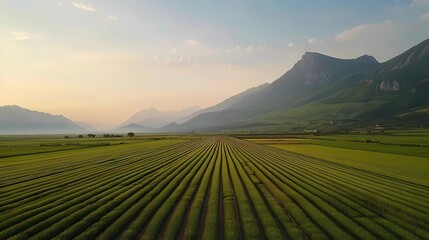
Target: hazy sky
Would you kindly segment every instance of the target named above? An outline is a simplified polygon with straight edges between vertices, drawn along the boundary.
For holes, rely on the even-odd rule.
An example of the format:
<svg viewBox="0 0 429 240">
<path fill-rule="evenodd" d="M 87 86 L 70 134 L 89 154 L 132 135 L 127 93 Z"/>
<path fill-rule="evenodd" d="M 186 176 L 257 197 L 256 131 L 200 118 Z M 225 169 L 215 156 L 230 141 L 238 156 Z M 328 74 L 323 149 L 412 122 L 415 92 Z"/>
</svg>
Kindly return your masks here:
<svg viewBox="0 0 429 240">
<path fill-rule="evenodd" d="M 400 1 L 372 0 L 359 1 L 343 0 L 323 0 L 318 1 L 286 0 L 265 1 L 261 0 L 233 0 L 199 1 L 179 0 L 168 1 L 154 0 L 0 0 L 0 105 L 15 104 L 35 110 L 64 115 L 72 120 L 89 122 L 100 127 L 112 127 L 124 121 L 131 115 L 144 108 L 155 107 L 161 110 L 179 109 L 195 105 L 205 107 L 215 104 L 232 95 L 265 82 L 272 82 L 293 66 L 305 51 L 315 51 L 342 58 L 354 58 L 364 54 L 370 54 L 380 61 L 385 61 L 429 37 L 429 0 Z"/>
</svg>

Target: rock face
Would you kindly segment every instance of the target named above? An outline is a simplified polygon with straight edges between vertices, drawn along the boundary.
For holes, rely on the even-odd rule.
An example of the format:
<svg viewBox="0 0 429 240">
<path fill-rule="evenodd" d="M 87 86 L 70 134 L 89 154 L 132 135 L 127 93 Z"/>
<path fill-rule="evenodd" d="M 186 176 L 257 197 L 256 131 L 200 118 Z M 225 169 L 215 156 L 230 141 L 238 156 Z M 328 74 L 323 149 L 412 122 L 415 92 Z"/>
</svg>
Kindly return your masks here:
<svg viewBox="0 0 429 240">
<path fill-rule="evenodd" d="M 312 85 L 319 86 L 328 84 L 334 81 L 354 74 L 363 71 L 367 71 L 380 63 L 372 56 L 364 55 L 355 59 L 340 59 L 313 52 L 306 52 L 301 59 L 301 60 L 296 63 L 292 70 L 295 71 L 300 72 L 301 81 L 306 85 Z"/>
<path fill-rule="evenodd" d="M 392 71 L 399 70 L 405 68 L 414 62 L 418 61 L 428 56 L 429 54 L 429 43 L 427 43 L 426 46 L 423 46 L 419 48 L 414 49 L 403 56 L 402 57 L 397 59 L 396 63 L 391 67 L 390 71 Z"/>
<path fill-rule="evenodd" d="M 421 43 L 413 47 L 401 54 L 384 63 L 380 64 L 371 76 L 368 76 L 377 83 L 374 88 L 376 94 L 387 93 L 411 93 L 415 96 L 419 96 L 419 102 L 424 102 L 428 95 L 427 93 L 429 85 L 424 79 L 428 79 L 429 73 L 429 40 L 426 40 Z"/>
<path fill-rule="evenodd" d="M 388 81 L 381 81 L 381 82 L 379 86 L 380 91 L 387 92 L 396 92 L 400 90 L 400 85 L 398 81 L 390 81 L 386 80 Z"/>
<path fill-rule="evenodd" d="M 303 72 L 302 81 L 307 85 L 321 85 L 330 83 L 330 78 L 332 77 L 332 73 L 327 70 L 322 61 L 320 61 L 321 55 L 316 53 L 306 52 L 299 63 L 297 63 L 295 67 Z"/>
</svg>

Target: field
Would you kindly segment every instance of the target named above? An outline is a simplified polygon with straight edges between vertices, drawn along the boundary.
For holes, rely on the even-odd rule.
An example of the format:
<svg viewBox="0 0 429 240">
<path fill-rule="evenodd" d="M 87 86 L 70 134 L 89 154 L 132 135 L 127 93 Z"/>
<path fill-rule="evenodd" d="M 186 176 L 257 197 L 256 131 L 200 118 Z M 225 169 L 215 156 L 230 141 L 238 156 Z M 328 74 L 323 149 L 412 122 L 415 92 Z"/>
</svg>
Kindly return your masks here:
<svg viewBox="0 0 429 240">
<path fill-rule="evenodd" d="M 429 166 L 427 138 L 400 134 L 391 136 L 355 135 L 324 135 L 326 136 L 266 136 L 237 138 L 228 136 L 153 136 L 113 139 L 63 139 L 56 137 L 0 138 L 0 239 L 370 239 L 429 239 Z"/>
</svg>

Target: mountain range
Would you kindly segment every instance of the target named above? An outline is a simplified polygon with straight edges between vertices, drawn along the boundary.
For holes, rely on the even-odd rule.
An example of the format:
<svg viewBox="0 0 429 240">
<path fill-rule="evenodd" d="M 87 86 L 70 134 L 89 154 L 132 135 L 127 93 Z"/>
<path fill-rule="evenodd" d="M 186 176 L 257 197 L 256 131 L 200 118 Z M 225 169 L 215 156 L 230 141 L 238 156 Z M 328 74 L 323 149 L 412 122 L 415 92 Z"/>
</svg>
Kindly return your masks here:
<svg viewBox="0 0 429 240">
<path fill-rule="evenodd" d="M 375 124 L 394 125 L 409 125 L 420 126 L 429 124 L 429 40 L 426 40 L 416 46 L 386 62 L 380 63 L 373 57 L 366 55 L 353 59 L 340 59 L 317 53 L 307 52 L 302 57 L 291 69 L 278 79 L 255 93 L 248 94 L 232 105 L 222 110 L 202 113 L 186 122 L 175 127 L 177 131 L 249 130 L 274 131 L 302 130 L 308 128 L 336 129 L 340 126 L 366 126 Z"/>
<path fill-rule="evenodd" d="M 156 132 L 162 127 L 173 122 L 182 123 L 188 120 L 190 118 L 186 118 L 201 109 L 200 107 L 196 106 L 191 106 L 193 107 L 186 108 L 179 111 L 172 110 L 166 111 L 161 111 L 153 107 L 149 109 L 144 109 L 138 112 L 132 116 L 118 127 L 114 131 L 123 132 L 139 132 L 141 133 Z"/>
<path fill-rule="evenodd" d="M 52 115 L 47 113 L 29 110 L 15 105 L 8 105 L 4 106 L 0 106 L 0 134 L 33 134 L 56 133 L 72 133 L 81 132 L 85 130 L 85 128 L 81 126 L 67 118 L 61 115 Z"/>
<path fill-rule="evenodd" d="M 143 110 L 135 114 L 113 131 L 120 132 L 171 132 L 210 131 L 288 131 L 310 129 L 322 129 L 337 130 L 342 128 L 361 127 L 378 125 L 393 126 L 427 126 L 429 122 L 429 39 L 428 39 L 386 62 L 380 63 L 373 57 L 366 55 L 353 59 L 340 59 L 313 52 L 306 52 L 294 66 L 277 80 L 247 90 L 208 108 L 191 107 L 180 111 L 160 111 L 154 108 Z M 58 116 L 32 111 L 15 106 L 0 107 L 0 133 L 30 133 L 83 130 L 82 126 L 62 116 Z"/>
</svg>

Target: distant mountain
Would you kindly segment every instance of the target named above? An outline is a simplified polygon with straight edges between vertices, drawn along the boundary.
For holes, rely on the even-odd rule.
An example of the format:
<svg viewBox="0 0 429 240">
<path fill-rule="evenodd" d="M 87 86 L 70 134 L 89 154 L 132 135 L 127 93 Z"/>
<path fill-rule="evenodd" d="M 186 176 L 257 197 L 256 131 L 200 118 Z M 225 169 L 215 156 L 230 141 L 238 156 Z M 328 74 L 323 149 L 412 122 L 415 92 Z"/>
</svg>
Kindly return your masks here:
<svg viewBox="0 0 429 240">
<path fill-rule="evenodd" d="M 115 132 L 122 133 L 132 132 L 137 133 L 150 133 L 154 132 L 154 129 L 149 127 L 148 127 L 133 123 L 123 126 L 120 127 L 114 130 Z"/>
<path fill-rule="evenodd" d="M 192 114 L 201 109 L 197 106 L 193 106 L 179 111 L 174 111 L 174 110 L 162 112 L 154 108 L 142 110 L 135 114 L 122 124 L 120 126 L 125 126 L 133 123 L 147 127 L 152 128 L 159 128 Z"/>
<path fill-rule="evenodd" d="M 7 105 L 5 106 L 0 106 L 0 134 L 24 134 L 59 133 L 76 133 L 80 132 L 84 130 L 81 126 L 61 115 L 53 115 L 46 113 L 31 110 L 27 109 L 14 105 Z"/>
<path fill-rule="evenodd" d="M 76 121 L 75 122 L 75 123 L 85 130 L 90 131 L 97 131 L 97 127 L 96 129 L 92 124 L 84 122 Z"/>
<path fill-rule="evenodd" d="M 355 126 L 369 124 L 409 124 L 413 123 L 417 125 L 428 124 L 429 102 L 429 39 L 385 63 L 378 63 L 375 58 L 367 55 L 354 59 L 340 59 L 316 53 L 307 52 L 292 68 L 277 80 L 255 93 L 244 96 L 239 101 L 219 111 L 202 113 L 175 128 L 181 131 L 234 130 L 244 129 L 263 130 L 283 130 L 313 128 L 337 128 L 351 125 Z"/>
<path fill-rule="evenodd" d="M 175 122 L 171 122 L 173 123 L 170 123 L 157 130 L 159 132 L 166 132 L 177 131 L 177 130 L 179 126 L 179 124 Z"/>
<path fill-rule="evenodd" d="M 215 112 L 223 110 L 231 107 L 238 103 L 244 98 L 249 95 L 251 95 L 259 92 L 269 86 L 269 83 L 265 83 L 255 87 L 251 88 L 245 91 L 228 98 L 220 103 L 210 107 L 202 109 L 193 113 L 193 114 L 187 116 L 176 121 L 178 124 L 183 123 L 201 114 L 211 112 Z"/>
</svg>

